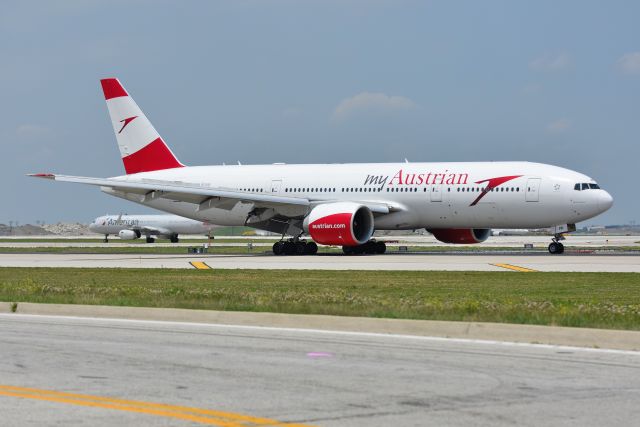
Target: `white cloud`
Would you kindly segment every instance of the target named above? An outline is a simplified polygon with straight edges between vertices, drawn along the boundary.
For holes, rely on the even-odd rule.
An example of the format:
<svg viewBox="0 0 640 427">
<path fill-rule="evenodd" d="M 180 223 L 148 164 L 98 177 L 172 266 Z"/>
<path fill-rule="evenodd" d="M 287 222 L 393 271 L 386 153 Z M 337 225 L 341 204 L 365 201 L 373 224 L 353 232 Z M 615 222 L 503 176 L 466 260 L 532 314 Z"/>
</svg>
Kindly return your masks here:
<svg viewBox="0 0 640 427">
<path fill-rule="evenodd" d="M 632 52 L 624 55 L 616 62 L 617 66 L 619 70 L 625 73 L 630 74 L 640 74 L 640 52 Z"/>
<path fill-rule="evenodd" d="M 571 127 L 571 121 L 565 118 L 561 118 L 552 122 L 547 125 L 546 130 L 549 132 L 556 133 L 560 133 L 569 130 Z"/>
<path fill-rule="evenodd" d="M 557 71 L 562 70 L 568 68 L 571 64 L 571 60 L 568 54 L 564 53 L 562 53 L 555 55 L 545 54 L 533 60 L 529 64 L 530 68 L 535 70 L 544 71 Z"/>
<path fill-rule="evenodd" d="M 381 93 L 363 92 L 352 97 L 342 100 L 338 106 L 333 110 L 332 119 L 336 121 L 341 121 L 356 113 L 369 111 L 386 112 L 404 110 L 409 110 L 415 108 L 416 104 L 410 99 L 402 96 L 391 96 Z"/>
</svg>

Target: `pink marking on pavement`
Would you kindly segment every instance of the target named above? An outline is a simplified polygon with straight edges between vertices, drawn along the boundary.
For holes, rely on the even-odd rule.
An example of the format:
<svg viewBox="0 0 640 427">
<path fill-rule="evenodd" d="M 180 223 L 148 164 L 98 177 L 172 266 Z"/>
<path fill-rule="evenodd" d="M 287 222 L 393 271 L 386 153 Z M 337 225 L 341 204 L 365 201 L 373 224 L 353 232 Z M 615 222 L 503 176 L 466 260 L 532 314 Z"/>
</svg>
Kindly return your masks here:
<svg viewBox="0 0 640 427">
<path fill-rule="evenodd" d="M 309 352 L 308 354 L 307 352 L 307 357 L 314 358 L 327 358 L 332 357 L 335 355 L 333 353 L 323 352 Z"/>
</svg>

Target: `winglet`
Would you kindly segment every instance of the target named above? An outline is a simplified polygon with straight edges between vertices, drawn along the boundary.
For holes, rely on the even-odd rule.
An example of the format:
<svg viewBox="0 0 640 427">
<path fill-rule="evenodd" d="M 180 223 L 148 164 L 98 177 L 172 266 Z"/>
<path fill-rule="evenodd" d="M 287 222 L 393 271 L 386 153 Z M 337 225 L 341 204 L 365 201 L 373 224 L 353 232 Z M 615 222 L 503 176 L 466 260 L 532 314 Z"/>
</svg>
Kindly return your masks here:
<svg viewBox="0 0 640 427">
<path fill-rule="evenodd" d="M 55 180 L 56 175 L 51 173 L 35 173 L 31 174 L 27 174 L 27 176 L 39 178 L 50 179 Z"/>
</svg>

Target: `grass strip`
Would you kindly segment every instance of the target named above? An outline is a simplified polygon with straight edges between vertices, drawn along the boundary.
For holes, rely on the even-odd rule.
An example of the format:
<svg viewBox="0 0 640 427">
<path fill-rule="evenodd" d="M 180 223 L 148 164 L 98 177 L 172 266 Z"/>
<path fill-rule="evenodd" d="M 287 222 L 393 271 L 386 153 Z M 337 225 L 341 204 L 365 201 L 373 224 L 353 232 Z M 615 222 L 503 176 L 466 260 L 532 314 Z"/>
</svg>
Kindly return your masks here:
<svg viewBox="0 0 640 427">
<path fill-rule="evenodd" d="M 460 272 L 253 270 L 110 269 L 44 268 L 0 268 L 0 301 L 158 307 L 335 315 L 398 318 L 494 322 L 640 330 L 640 273 L 560 273 Z"/>
</svg>

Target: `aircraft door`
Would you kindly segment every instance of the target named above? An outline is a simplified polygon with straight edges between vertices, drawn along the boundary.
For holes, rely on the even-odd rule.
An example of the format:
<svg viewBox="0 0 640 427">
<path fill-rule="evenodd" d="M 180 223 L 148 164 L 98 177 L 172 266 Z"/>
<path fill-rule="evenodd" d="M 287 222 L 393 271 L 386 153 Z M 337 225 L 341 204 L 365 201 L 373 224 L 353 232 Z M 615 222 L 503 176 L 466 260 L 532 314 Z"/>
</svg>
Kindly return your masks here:
<svg viewBox="0 0 640 427">
<path fill-rule="evenodd" d="M 282 180 L 280 179 L 278 180 L 272 180 L 271 183 L 271 193 L 275 194 L 279 194 L 280 193 L 282 184 Z"/>
<path fill-rule="evenodd" d="M 541 179 L 539 178 L 531 178 L 527 180 L 527 185 L 525 189 L 525 200 L 528 202 L 539 202 L 539 191 Z"/>
<path fill-rule="evenodd" d="M 434 184 L 430 185 L 430 198 L 431 202 L 441 202 L 442 200 L 442 185 L 440 184 Z"/>
</svg>

